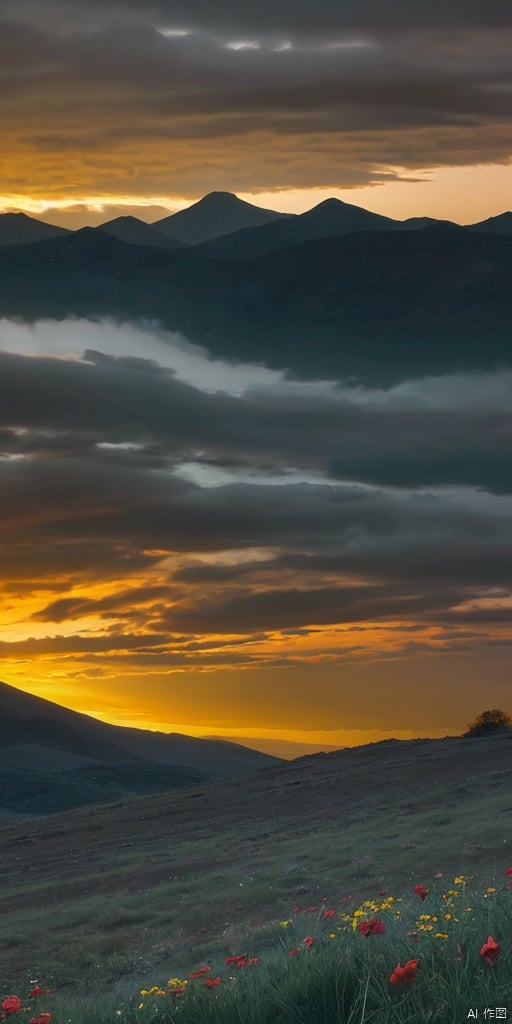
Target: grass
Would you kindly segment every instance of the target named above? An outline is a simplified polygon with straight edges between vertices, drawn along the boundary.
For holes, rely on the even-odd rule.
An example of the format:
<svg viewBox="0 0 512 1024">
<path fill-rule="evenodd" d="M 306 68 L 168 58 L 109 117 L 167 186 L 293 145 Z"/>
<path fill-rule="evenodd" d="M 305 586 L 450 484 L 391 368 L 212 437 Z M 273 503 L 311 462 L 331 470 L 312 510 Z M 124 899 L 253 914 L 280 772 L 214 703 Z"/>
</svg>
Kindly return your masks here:
<svg viewBox="0 0 512 1024">
<path fill-rule="evenodd" d="M 292 916 L 293 907 L 320 904 L 323 896 L 336 899 L 349 894 L 356 903 L 383 890 L 407 896 L 414 881 L 432 879 L 435 872 L 472 875 L 482 885 L 500 887 L 512 854 L 509 824 L 512 783 L 511 743 L 491 740 L 381 744 L 268 770 L 246 778 L 210 784 L 196 800 L 185 792 L 139 799 L 22 822 L 4 822 L 0 828 L 0 871 L 2 875 L 2 930 L 0 936 L 0 991 L 25 993 L 32 978 L 55 990 L 52 1024 L 99 1024 L 119 1018 L 144 1022 L 150 1009 L 135 1012 L 132 1004 L 137 991 L 174 976 L 185 976 L 206 962 L 222 977 L 225 955 L 246 949 L 262 959 L 257 971 L 267 992 L 275 991 L 269 1021 L 278 1022 L 280 997 L 308 965 L 304 955 L 297 969 L 281 944 L 293 935 L 275 923 Z M 327 977 L 338 978 L 329 986 L 329 1014 L 341 990 L 352 992 L 353 1008 L 341 1020 L 359 1021 L 364 1008 L 357 991 L 364 992 L 354 945 L 343 952 L 340 936 L 328 943 L 319 929 L 315 945 Z M 366 990 L 365 1020 L 378 1020 L 384 1009 L 373 1009 L 382 983 L 388 999 L 397 998 L 378 974 Z M 197 996 L 215 1008 L 223 998 L 220 988 Z M 175 999 L 176 1020 L 187 1024 L 184 999 Z M 382 952 L 393 931 L 389 927 L 380 945 Z M 271 996 L 251 995 L 264 1007 Z M 162 1014 L 162 1004 L 154 997 L 156 1013 Z M 389 1021 L 424 1019 L 390 1016 Z M 322 927 L 312 916 L 307 927 Z M 481 942 L 482 922 L 473 943 Z M 482 915 L 488 904 L 481 893 Z M 398 1012 L 393 1001 L 386 1012 Z M 302 1024 L 300 1015 L 288 1019 Z"/>
<path fill-rule="evenodd" d="M 172 954 L 168 956 L 167 971 L 159 973 L 137 991 L 132 983 L 116 980 L 107 994 L 91 988 L 88 994 L 75 995 L 69 990 L 29 997 L 28 992 L 20 992 L 24 1007 L 33 1014 L 51 1013 L 51 1024 L 110 1024 L 117 1020 L 130 1024 L 371 1024 L 459 1024 L 472 1011 L 484 1020 L 484 1010 L 510 1009 L 512 1001 L 512 881 L 504 868 L 496 885 L 487 885 L 487 880 L 463 877 L 426 879 L 428 892 L 423 900 L 409 887 L 400 895 L 381 891 L 359 904 L 350 896 L 325 898 L 315 905 L 289 908 L 290 916 L 254 931 L 249 925 L 209 949 L 210 956 L 191 955 L 188 972 L 176 972 Z M 410 979 L 391 983 L 397 966 L 413 961 Z M 379 922 L 382 933 L 365 936 L 359 927 L 369 920 Z M 487 948 L 487 958 L 483 956 L 489 935 L 500 945 L 495 955 Z M 226 957 L 239 958 L 227 964 Z"/>
</svg>

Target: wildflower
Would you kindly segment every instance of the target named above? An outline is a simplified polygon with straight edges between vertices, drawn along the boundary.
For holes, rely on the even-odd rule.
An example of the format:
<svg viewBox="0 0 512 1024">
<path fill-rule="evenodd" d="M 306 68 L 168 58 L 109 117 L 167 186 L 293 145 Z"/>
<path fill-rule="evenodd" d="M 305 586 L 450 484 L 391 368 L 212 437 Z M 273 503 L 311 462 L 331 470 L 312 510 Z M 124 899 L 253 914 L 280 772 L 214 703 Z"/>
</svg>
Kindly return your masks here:
<svg viewBox="0 0 512 1024">
<path fill-rule="evenodd" d="M 281 920 L 280 923 L 280 927 L 286 928 L 287 927 L 292 923 L 291 919 L 286 919 L 288 920 Z"/>
<path fill-rule="evenodd" d="M 494 939 L 492 936 L 488 936 L 486 943 L 484 943 L 480 950 L 480 954 L 486 961 L 489 965 L 493 966 L 495 960 L 500 952 L 501 948 L 499 944 Z"/>
<path fill-rule="evenodd" d="M 429 894 L 429 890 L 422 884 L 416 884 L 413 888 L 413 892 L 421 898 L 422 902 Z"/>
<path fill-rule="evenodd" d="M 326 910 L 323 914 L 323 918 L 329 918 L 335 915 L 336 911 L 333 909 L 329 910 Z"/>
<path fill-rule="evenodd" d="M 239 961 L 246 961 L 246 954 L 241 954 L 235 956 L 224 958 L 227 965 L 233 964 L 237 965 Z"/>
<path fill-rule="evenodd" d="M 443 878 L 443 873 L 439 871 L 434 874 L 434 878 L 438 879 Z"/>
<path fill-rule="evenodd" d="M 30 1018 L 29 1024 L 50 1024 L 51 1018 L 51 1013 L 45 1012 L 35 1017 Z"/>
<path fill-rule="evenodd" d="M 361 921 L 358 925 L 358 931 L 366 937 L 372 934 L 381 934 L 385 932 L 385 927 L 382 921 L 378 919 L 368 919 L 370 920 Z"/>
<path fill-rule="evenodd" d="M 299 914 L 301 908 L 298 906 L 297 906 L 293 908 L 293 913 L 295 914 Z"/>
<path fill-rule="evenodd" d="M 178 988 L 182 986 L 186 986 L 188 983 L 187 979 L 183 981 L 178 978 L 172 978 L 168 980 L 168 984 L 169 988 L 174 989 Z M 149 990 L 149 994 L 159 991 L 155 985 L 153 988 Z"/>
<path fill-rule="evenodd" d="M 211 988 L 216 987 L 221 983 L 221 979 L 219 975 L 214 978 L 205 978 L 204 981 L 205 986 L 209 987 Z"/>
<path fill-rule="evenodd" d="M 258 957 L 251 957 L 253 958 L 249 958 L 247 962 L 248 962 L 249 965 L 253 965 L 260 962 L 260 958 Z"/>
<path fill-rule="evenodd" d="M 30 997 L 34 997 L 41 994 L 50 994 L 56 991 L 52 989 L 41 988 L 41 986 L 37 986 L 30 991 Z"/>
<path fill-rule="evenodd" d="M 314 940 L 310 935 L 303 940 L 303 945 L 310 949 L 314 942 Z"/>
<path fill-rule="evenodd" d="M 239 958 L 235 965 L 237 969 L 240 969 L 246 966 L 247 962 L 248 962 L 246 958 Z"/>
<path fill-rule="evenodd" d="M 189 975 L 189 979 L 196 979 L 203 976 L 211 971 L 211 966 L 203 966 L 193 973 Z"/>
<path fill-rule="evenodd" d="M 318 905 L 312 905 L 313 906 L 309 906 L 307 909 L 308 912 L 314 912 L 318 910 Z"/>
<path fill-rule="evenodd" d="M 444 917 L 446 920 L 450 920 L 452 919 L 452 915 L 450 912 L 446 912 L 444 915 Z"/>
<path fill-rule="evenodd" d="M 449 937 L 447 933 L 437 932 L 435 934 L 436 939 L 437 938 L 448 939 L 448 937 Z"/>
<path fill-rule="evenodd" d="M 510 867 L 505 870 L 505 874 L 508 876 L 512 876 L 512 867 Z"/>
<path fill-rule="evenodd" d="M 349 901 L 353 897 L 349 896 L 345 896 L 347 897 L 340 898 L 338 902 L 340 904 L 344 904 Z"/>
<path fill-rule="evenodd" d="M 18 1011 L 22 1008 L 22 1002 L 18 996 L 13 995 L 5 998 L 0 1005 L 2 1010 L 7 1014 L 14 1013 Z"/>
<path fill-rule="evenodd" d="M 419 963 L 419 959 L 411 959 L 402 967 L 399 962 L 389 978 L 390 984 L 394 985 L 402 982 L 411 983 L 416 977 L 417 967 Z"/>
<path fill-rule="evenodd" d="M 407 932 L 408 937 L 409 937 L 415 940 L 414 941 L 418 942 L 419 940 L 419 936 L 417 931 L 409 931 L 410 932 Z"/>
<path fill-rule="evenodd" d="M 292 949 L 288 951 L 288 955 L 290 956 L 294 956 L 298 954 L 298 949 Z"/>
<path fill-rule="evenodd" d="M 336 934 L 335 932 L 331 932 L 330 934 L 329 932 L 329 939 L 334 939 L 336 938 Z"/>
<path fill-rule="evenodd" d="M 488 887 L 486 890 L 487 893 L 494 893 L 496 892 L 496 888 L 494 887 Z"/>
</svg>

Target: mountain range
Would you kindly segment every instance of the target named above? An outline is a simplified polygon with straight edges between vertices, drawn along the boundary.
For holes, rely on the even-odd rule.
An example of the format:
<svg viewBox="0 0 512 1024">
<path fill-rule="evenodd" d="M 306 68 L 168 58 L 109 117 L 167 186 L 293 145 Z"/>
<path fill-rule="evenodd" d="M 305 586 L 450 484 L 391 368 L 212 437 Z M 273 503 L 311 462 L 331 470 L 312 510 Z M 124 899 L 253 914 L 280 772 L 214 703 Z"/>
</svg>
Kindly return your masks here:
<svg viewBox="0 0 512 1024">
<path fill-rule="evenodd" d="M 0 812 L 34 814 L 65 810 L 76 806 L 195 785 L 217 778 L 236 776 L 279 764 L 281 760 L 240 745 L 222 741 L 199 739 L 176 733 L 155 732 L 112 725 L 26 693 L 4 683 L 0 683 Z"/>
<path fill-rule="evenodd" d="M 375 213 L 334 198 L 325 200 L 303 214 L 287 214 L 261 208 L 242 200 L 229 192 L 212 192 L 187 208 L 150 224 L 134 216 L 121 216 L 100 224 L 95 230 L 108 234 L 130 244 L 171 248 L 203 246 L 204 254 L 225 259 L 249 259 L 305 241 L 363 231 L 416 231 L 432 225 L 453 223 L 428 217 L 412 217 L 402 221 Z M 0 214 L 0 246 L 19 245 L 71 234 L 70 230 L 41 222 L 22 213 Z M 512 212 L 505 213 L 465 227 L 469 231 L 512 235 Z"/>
<path fill-rule="evenodd" d="M 512 303 L 512 236 L 503 230 L 510 222 L 510 214 L 493 220 L 494 232 L 439 222 L 412 230 L 363 230 L 305 241 L 249 259 L 214 258 L 210 242 L 178 249 L 129 244 L 97 229 L 87 228 L 47 240 L 0 249 L 0 315 L 33 321 L 41 317 L 110 316 L 118 319 L 149 318 L 207 348 L 217 357 L 263 363 L 307 377 L 356 378 L 361 381 L 391 383 L 400 377 L 511 365 Z M 282 225 L 279 221 L 249 231 L 263 234 Z M 233 244 L 233 233 L 214 244 Z M 323 205 L 317 216 L 324 219 L 327 208 Z"/>
</svg>

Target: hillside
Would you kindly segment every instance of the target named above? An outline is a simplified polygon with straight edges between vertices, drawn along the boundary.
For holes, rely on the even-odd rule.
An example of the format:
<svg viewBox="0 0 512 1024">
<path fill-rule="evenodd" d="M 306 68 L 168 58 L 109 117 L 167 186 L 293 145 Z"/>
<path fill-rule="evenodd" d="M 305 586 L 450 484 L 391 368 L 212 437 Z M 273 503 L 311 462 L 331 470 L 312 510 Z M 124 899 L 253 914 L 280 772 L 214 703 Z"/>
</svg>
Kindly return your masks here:
<svg viewBox="0 0 512 1024">
<path fill-rule="evenodd" d="M 0 683 L 0 807 L 4 812 L 35 815 L 52 813 L 89 803 L 118 799 L 137 794 L 158 792 L 226 776 L 237 776 L 281 763 L 279 759 L 233 743 L 114 726 Z"/>
<path fill-rule="evenodd" d="M 323 755 L 313 755 L 243 778 L 212 782 L 208 786 L 78 810 L 27 823 L 5 821 L 0 824 L 0 869 L 3 881 L 3 932 L 0 945 L 6 975 L 12 982 L 34 968 L 49 981 L 87 985 L 95 976 L 94 964 L 100 956 L 107 976 L 111 961 L 114 978 L 145 968 L 153 977 L 159 964 L 176 970 L 213 944 L 226 943 L 227 926 L 235 944 L 245 942 L 242 921 L 256 934 L 266 920 L 289 916 L 293 904 L 317 903 L 322 895 L 363 897 L 430 877 L 437 871 L 487 875 L 510 860 L 509 810 L 512 781 L 512 735 L 497 738 L 389 741 Z M 15 934 L 24 934 L 23 945 L 12 940 Z"/>
</svg>

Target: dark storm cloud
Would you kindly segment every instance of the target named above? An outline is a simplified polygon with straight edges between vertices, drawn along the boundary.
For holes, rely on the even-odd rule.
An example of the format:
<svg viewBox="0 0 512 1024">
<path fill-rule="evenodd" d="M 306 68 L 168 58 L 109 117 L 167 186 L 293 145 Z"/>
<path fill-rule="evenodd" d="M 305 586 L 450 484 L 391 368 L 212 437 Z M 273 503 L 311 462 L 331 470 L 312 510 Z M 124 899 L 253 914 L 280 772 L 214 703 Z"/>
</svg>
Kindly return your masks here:
<svg viewBox="0 0 512 1024">
<path fill-rule="evenodd" d="M 346 386 L 321 392 L 293 391 L 284 383 L 275 390 L 252 389 L 237 397 L 223 392 L 208 393 L 176 378 L 173 372 L 150 359 L 114 356 L 86 350 L 85 361 L 26 357 L 0 352 L 0 454 L 20 456 L 85 456 L 98 464 L 115 463 L 119 469 L 159 470 L 189 460 L 204 464 L 283 476 L 288 466 L 328 474 L 331 478 L 381 486 L 412 487 L 448 485 L 466 485 L 505 494 L 512 493 L 512 474 L 509 455 L 512 438 L 512 402 L 507 393 L 512 375 L 471 374 L 427 380 L 410 393 L 401 385 L 387 392 L 352 390 Z M 466 391 L 471 397 L 461 403 L 460 395 Z"/>
<path fill-rule="evenodd" d="M 218 0 L 214 5 L 208 0 L 154 0 L 148 3 L 144 0 L 71 0 L 25 0 L 22 5 L 11 0 L 4 0 L 4 12 L 25 22 L 53 22 L 55 32 L 67 28 L 96 28 L 112 20 L 135 20 L 166 23 L 174 28 L 201 27 L 250 28 L 262 31 L 276 29 L 291 31 L 296 27 L 315 32 L 319 29 L 374 28 L 441 28 L 506 26 L 511 24 L 510 6 L 506 0 L 490 0 L 485 6 L 478 0 L 454 0 L 449 4 L 436 0 L 418 0 L 412 5 L 409 0 L 391 0 L 384 7 L 379 0 L 319 0 L 313 5 L 307 0 L 282 0 L 277 4 L 268 0 L 255 4 L 241 4 L 233 0 Z"/>
<path fill-rule="evenodd" d="M 506 626 L 509 613 L 500 606 L 512 583 L 512 504 L 509 456 L 512 433 L 512 386 L 508 374 L 464 374 L 406 382 L 385 390 L 288 380 L 278 372 L 245 367 L 247 387 L 240 387 L 240 367 L 216 367 L 196 354 L 195 374 L 205 374 L 204 388 L 180 379 L 171 335 L 164 346 L 161 334 L 130 335 L 130 326 L 70 324 L 30 329 L 3 324 L 5 340 L 44 351 L 51 341 L 56 352 L 81 350 L 80 338 L 93 329 L 104 334 L 106 352 L 87 346 L 84 359 L 0 353 L 0 556 L 5 584 L 16 594 L 43 590 L 46 596 L 30 608 L 33 623 L 55 623 L 87 616 L 116 621 L 106 637 L 35 639 L 17 653 L 38 656 L 53 651 L 102 655 L 124 649 L 135 652 L 172 645 L 177 634 L 231 633 L 235 636 L 343 623 L 400 621 L 415 627 Z M 114 582 L 117 593 L 75 593 L 76 580 Z M 191 464 L 210 474 L 205 487 L 184 473 Z M 477 602 L 491 592 L 495 607 L 481 609 Z M 143 358 L 128 354 L 136 340 Z M 140 570 L 137 585 L 128 577 Z M 211 384 L 221 378 L 225 391 Z"/>
<path fill-rule="evenodd" d="M 84 180 L 94 152 L 114 154 L 115 173 L 96 178 L 98 187 L 146 187 L 168 189 L 169 165 L 164 156 L 172 152 L 172 169 L 183 194 L 198 188 L 198 146 L 209 141 L 208 164 L 239 178 L 238 188 L 254 188 L 328 184 L 342 186 L 384 179 L 394 172 L 384 165 L 421 166 L 507 159 L 510 155 L 511 15 L 510 4 L 400 2 L 292 4 L 177 3 L 167 4 L 40 3 L 16 5 L 7 0 L 0 29 L 0 59 L 2 67 L 1 124 L 11 142 L 29 149 L 48 179 L 48 154 L 83 152 L 77 171 Z M 243 147 L 252 133 L 268 140 L 256 150 L 256 164 Z M 231 170 L 214 140 L 232 139 Z M 172 141 L 189 141 L 189 148 L 172 151 Z M 263 154 L 272 141 L 273 169 Z M 164 35 L 165 30 L 188 30 L 186 35 Z M 333 162 L 344 155 L 343 168 Z M 137 159 L 137 144 L 145 149 Z"/>
</svg>

